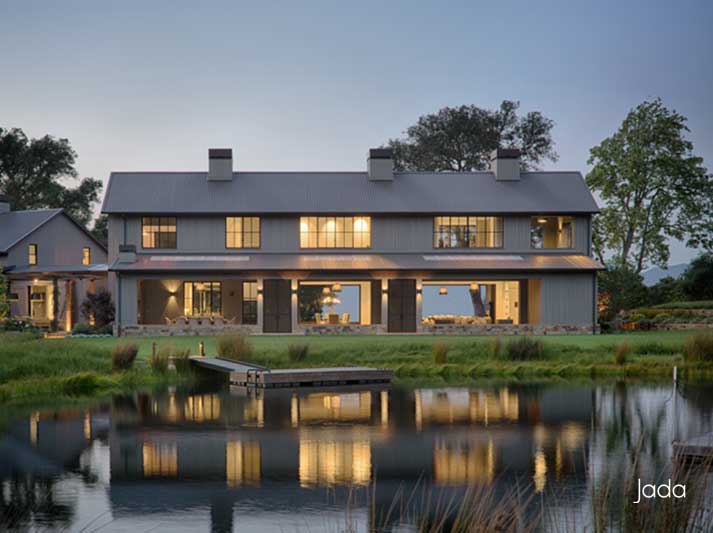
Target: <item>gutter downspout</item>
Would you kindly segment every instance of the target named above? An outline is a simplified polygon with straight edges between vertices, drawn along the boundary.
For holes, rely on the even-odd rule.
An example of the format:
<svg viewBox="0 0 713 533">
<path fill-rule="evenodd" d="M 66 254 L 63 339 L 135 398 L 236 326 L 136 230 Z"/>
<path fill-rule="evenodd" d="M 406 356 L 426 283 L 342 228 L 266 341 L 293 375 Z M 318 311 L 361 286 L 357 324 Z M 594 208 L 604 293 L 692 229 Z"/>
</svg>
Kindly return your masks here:
<svg viewBox="0 0 713 533">
<path fill-rule="evenodd" d="M 121 295 L 122 291 L 121 284 L 121 276 L 119 272 L 116 273 L 117 279 L 117 314 L 116 318 L 117 330 L 117 337 L 121 337 Z"/>
</svg>

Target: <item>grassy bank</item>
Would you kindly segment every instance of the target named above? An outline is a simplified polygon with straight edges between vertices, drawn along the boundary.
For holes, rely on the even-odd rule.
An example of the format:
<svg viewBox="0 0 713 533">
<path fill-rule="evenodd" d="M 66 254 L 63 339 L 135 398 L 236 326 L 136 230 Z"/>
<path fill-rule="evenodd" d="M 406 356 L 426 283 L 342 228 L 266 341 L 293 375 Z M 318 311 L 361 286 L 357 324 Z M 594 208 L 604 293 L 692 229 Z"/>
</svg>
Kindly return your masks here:
<svg viewBox="0 0 713 533">
<path fill-rule="evenodd" d="M 59 400 L 79 396 L 100 395 L 177 382 L 180 378 L 173 373 L 161 373 L 151 372 L 145 360 L 137 361 L 133 368 L 123 371 L 112 371 L 111 354 L 112 344 L 86 342 L 78 340 L 49 340 L 13 335 L 0 335 L 0 402 L 21 402 L 40 397 Z"/>
<path fill-rule="evenodd" d="M 494 338 L 465 336 L 441 337 L 408 335 L 400 336 L 321 336 L 296 337 L 276 336 L 250 338 L 253 353 L 245 359 L 274 368 L 346 365 L 361 365 L 392 368 L 398 378 L 448 380 L 502 378 L 531 379 L 544 378 L 611 377 L 669 378 L 674 365 L 678 366 L 682 376 L 697 379 L 713 379 L 713 363 L 688 364 L 683 361 L 682 352 L 685 339 L 693 333 L 685 331 L 672 331 L 590 336 L 542 336 L 544 348 L 542 356 L 530 361 L 509 360 L 506 355 L 493 354 Z M 109 338 L 35 341 L 8 359 L 6 349 L 0 346 L 0 384 L 40 377 L 61 380 L 78 372 L 93 372 L 119 386 L 152 378 L 146 366 L 154 342 L 159 348 L 168 344 L 177 347 L 187 347 L 197 355 L 199 341 L 204 340 L 206 355 L 216 355 L 216 337 L 157 337 L 116 340 Z M 136 370 L 118 375 L 109 371 L 109 353 L 115 342 L 137 342 L 139 351 Z M 298 362 L 288 358 L 288 346 L 302 343 L 307 346 L 307 358 Z M 437 363 L 433 360 L 435 343 L 445 343 L 447 355 Z M 625 361 L 615 362 L 614 352 L 622 343 L 628 346 Z M 515 337 L 502 339 L 504 354 L 508 343 L 515 341 Z M 102 387 L 110 384 L 99 381 Z"/>
</svg>

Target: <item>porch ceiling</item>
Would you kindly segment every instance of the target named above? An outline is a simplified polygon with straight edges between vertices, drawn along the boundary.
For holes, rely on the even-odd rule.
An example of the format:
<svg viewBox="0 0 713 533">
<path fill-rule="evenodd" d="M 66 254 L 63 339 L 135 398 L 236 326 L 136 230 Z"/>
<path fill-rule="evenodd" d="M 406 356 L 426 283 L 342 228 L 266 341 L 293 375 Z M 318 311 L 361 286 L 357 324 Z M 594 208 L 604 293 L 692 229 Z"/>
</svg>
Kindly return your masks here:
<svg viewBox="0 0 713 533">
<path fill-rule="evenodd" d="M 521 271 L 525 270 L 544 271 L 593 271 L 603 269 L 602 265 L 590 257 L 579 255 L 456 254 L 344 254 L 334 253 L 290 254 L 274 254 L 256 253 L 250 254 L 213 255 L 138 255 L 135 263 L 121 263 L 117 260 L 110 266 L 109 271 L 130 272 L 188 272 L 205 271 L 209 272 L 226 271 L 292 271 L 296 270 L 313 271 L 390 270 L 489 271 Z"/>
</svg>

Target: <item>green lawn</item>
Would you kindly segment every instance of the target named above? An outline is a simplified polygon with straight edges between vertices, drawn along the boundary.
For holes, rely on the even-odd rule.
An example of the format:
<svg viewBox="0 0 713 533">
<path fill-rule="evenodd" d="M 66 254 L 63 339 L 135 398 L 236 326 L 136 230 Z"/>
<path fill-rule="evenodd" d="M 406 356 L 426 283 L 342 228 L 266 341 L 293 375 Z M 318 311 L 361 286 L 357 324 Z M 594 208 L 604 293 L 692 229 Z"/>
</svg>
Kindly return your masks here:
<svg viewBox="0 0 713 533">
<path fill-rule="evenodd" d="M 429 355 L 434 342 L 447 342 L 455 349 L 476 344 L 488 344 L 494 337 L 478 336 L 435 336 L 413 335 L 365 336 L 336 336 L 256 336 L 250 338 L 257 352 L 265 355 L 286 352 L 287 346 L 292 343 L 307 343 L 312 353 L 329 353 L 341 358 L 340 353 L 349 357 L 374 353 L 385 355 L 393 352 L 408 353 L 427 351 Z M 541 337 L 546 344 L 558 347 L 570 347 L 577 351 L 595 350 L 599 352 L 610 349 L 622 342 L 627 342 L 635 349 L 645 349 L 655 342 L 671 348 L 682 346 L 691 331 L 661 331 L 657 332 L 636 332 L 608 335 L 550 335 Z M 84 339 L 72 339 L 71 342 L 85 343 L 88 346 L 111 347 L 117 342 L 128 342 L 135 343 L 140 347 L 139 357 L 148 357 L 154 342 L 159 347 L 165 344 L 171 344 L 177 347 L 190 347 L 197 355 L 199 342 L 204 341 L 206 355 L 215 355 L 215 336 L 210 336 L 178 337 L 140 337 Z M 55 342 L 70 342 L 69 340 L 56 340 Z"/>
<path fill-rule="evenodd" d="M 686 338 L 694 333 L 689 331 L 671 332 L 639 332 L 615 335 L 551 336 L 540 337 L 544 344 L 544 355 L 535 361 L 512 361 L 503 355 L 493 356 L 494 337 L 451 336 L 260 336 L 251 338 L 252 352 L 246 359 L 272 368 L 357 365 L 392 368 L 398 379 L 441 381 L 501 378 L 509 379 L 594 378 L 669 378 L 673 366 L 678 366 L 684 378 L 713 379 L 713 363 L 685 363 L 681 354 Z M 193 354 L 198 354 L 198 342 L 204 340 L 206 356 L 216 355 L 216 337 L 195 337 L 35 339 L 18 339 L 0 335 L 0 401 L 14 400 L 18 397 L 44 394 L 71 395 L 162 383 L 169 378 L 152 374 L 147 364 L 154 342 L 158 348 L 169 344 L 175 347 L 190 347 Z M 111 367 L 111 350 L 116 343 L 136 343 L 140 349 L 135 369 L 127 372 L 112 372 Z M 298 363 L 288 360 L 289 344 L 308 344 L 308 358 Z M 615 364 L 613 353 L 615 346 L 625 342 L 631 348 L 624 364 Z M 434 361 L 433 348 L 436 343 L 448 344 L 447 362 L 438 364 Z M 502 342 L 507 345 L 519 337 L 505 337 Z"/>
</svg>

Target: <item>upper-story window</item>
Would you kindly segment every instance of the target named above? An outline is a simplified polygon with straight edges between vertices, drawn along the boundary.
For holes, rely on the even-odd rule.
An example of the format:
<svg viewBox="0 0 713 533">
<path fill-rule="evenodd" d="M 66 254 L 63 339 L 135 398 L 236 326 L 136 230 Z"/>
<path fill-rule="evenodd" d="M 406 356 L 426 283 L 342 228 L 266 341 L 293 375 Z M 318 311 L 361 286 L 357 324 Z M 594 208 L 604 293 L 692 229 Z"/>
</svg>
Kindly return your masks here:
<svg viewBox="0 0 713 533">
<path fill-rule="evenodd" d="M 37 265 L 38 249 L 37 245 L 35 244 L 29 244 L 28 247 L 28 265 Z"/>
<path fill-rule="evenodd" d="M 434 220 L 434 227 L 433 244 L 434 248 L 501 248 L 503 244 L 503 217 L 483 216 L 436 216 Z"/>
<path fill-rule="evenodd" d="M 574 247 L 574 241 L 573 218 L 570 216 L 537 216 L 531 218 L 530 227 L 531 247 L 537 249 L 569 249 Z"/>
<path fill-rule="evenodd" d="M 367 216 L 306 216 L 300 218 L 300 248 L 371 248 L 371 218 Z"/>
<path fill-rule="evenodd" d="M 226 217 L 226 248 L 260 248 L 260 217 Z"/>
<path fill-rule="evenodd" d="M 142 217 L 142 248 L 172 249 L 177 247 L 176 221 L 176 217 Z"/>
<path fill-rule="evenodd" d="M 91 263 L 91 252 L 90 247 L 83 247 L 82 252 L 82 264 L 85 265 L 90 265 Z"/>
</svg>

